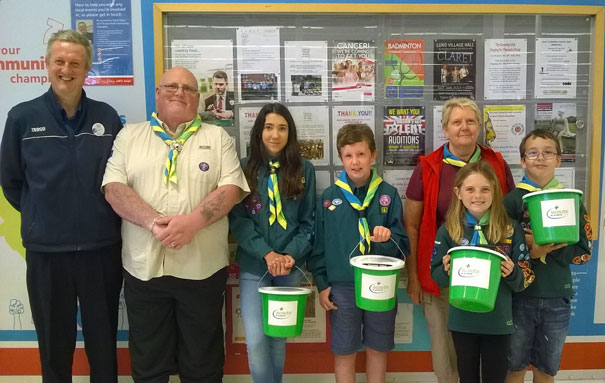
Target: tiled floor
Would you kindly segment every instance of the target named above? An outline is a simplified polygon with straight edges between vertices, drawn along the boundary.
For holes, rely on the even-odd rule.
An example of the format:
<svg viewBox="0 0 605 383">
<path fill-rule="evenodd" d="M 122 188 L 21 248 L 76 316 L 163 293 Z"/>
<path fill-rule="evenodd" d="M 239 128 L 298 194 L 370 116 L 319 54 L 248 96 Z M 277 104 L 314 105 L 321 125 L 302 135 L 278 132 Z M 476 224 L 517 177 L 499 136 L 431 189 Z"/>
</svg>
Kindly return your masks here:
<svg viewBox="0 0 605 383">
<path fill-rule="evenodd" d="M 556 383 L 605 383 L 605 369 L 600 370 L 572 371 L 561 371 L 555 380 Z M 432 383 L 437 382 L 432 373 L 399 373 L 397 374 L 388 374 L 386 383 Z M 286 375 L 284 378 L 284 383 L 334 383 L 334 376 L 330 374 L 299 374 L 297 375 Z M 40 383 L 42 379 L 38 376 L 0 376 L 0 383 Z M 241 375 L 224 376 L 224 383 L 251 383 L 251 376 Z M 89 383 L 88 377 L 74 377 L 73 383 Z M 119 378 L 119 383 L 132 383 L 132 378 L 123 376 Z M 366 383 L 365 376 L 362 374 L 357 374 L 357 383 Z M 180 380 L 176 377 L 170 378 L 170 383 L 178 383 Z M 531 382 L 531 373 L 526 374 L 526 382 Z"/>
</svg>

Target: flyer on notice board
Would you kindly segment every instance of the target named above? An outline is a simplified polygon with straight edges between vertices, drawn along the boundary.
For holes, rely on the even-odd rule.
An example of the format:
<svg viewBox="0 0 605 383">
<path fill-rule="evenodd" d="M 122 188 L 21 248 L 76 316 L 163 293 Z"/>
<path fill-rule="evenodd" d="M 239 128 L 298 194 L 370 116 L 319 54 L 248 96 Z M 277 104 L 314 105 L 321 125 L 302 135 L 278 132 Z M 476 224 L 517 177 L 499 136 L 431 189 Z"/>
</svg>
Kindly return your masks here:
<svg viewBox="0 0 605 383">
<path fill-rule="evenodd" d="M 332 139 L 333 143 L 332 147 L 333 149 L 332 163 L 336 165 L 341 165 L 341 162 L 338 156 L 337 142 L 338 131 L 346 124 L 367 124 L 375 135 L 375 127 L 374 106 L 334 106 L 332 109 L 332 119 L 333 135 Z"/>
<path fill-rule="evenodd" d="M 93 62 L 88 77 L 85 81 L 86 85 L 134 85 L 133 64 L 131 4 L 130 0 L 100 0 L 92 2 L 84 0 L 71 0 L 72 29 L 77 31 L 89 40 L 93 48 Z"/>
<path fill-rule="evenodd" d="M 223 126 L 231 134 L 235 122 L 234 107 L 235 103 L 234 94 L 233 61 L 233 40 L 178 40 L 174 39 L 171 44 L 172 67 L 181 66 L 190 70 L 197 79 L 200 98 L 197 112 L 202 113 L 202 119 L 206 117 L 213 119 L 213 123 Z"/>
<path fill-rule="evenodd" d="M 375 85 L 375 48 L 374 41 L 335 41 L 332 53 L 332 97 L 334 101 L 374 101 Z"/>
<path fill-rule="evenodd" d="M 564 162 L 575 162 L 576 156 L 576 136 L 577 128 L 584 128 L 584 120 L 577 117 L 577 108 L 576 103 L 537 103 L 535 113 L 535 129 L 545 129 L 552 132 L 559 142 L 562 151 L 561 160 Z"/>
<path fill-rule="evenodd" d="M 475 99 L 475 77 L 476 41 L 471 39 L 466 40 L 434 40 L 434 78 L 435 84 L 433 98 L 435 100 L 446 100 L 453 97 L 466 97 L 471 99 Z"/>
<path fill-rule="evenodd" d="M 403 107 L 385 107 L 384 122 L 384 165 L 416 165 L 419 157 L 425 153 L 425 115 L 423 106 L 415 106 L 411 107 L 405 106 Z"/>
<path fill-rule="evenodd" d="M 424 68 L 425 60 L 425 55 L 424 40 L 402 40 L 398 39 L 385 41 L 384 54 L 384 67 L 385 99 L 414 98 L 422 98 L 425 78 Z"/>
</svg>

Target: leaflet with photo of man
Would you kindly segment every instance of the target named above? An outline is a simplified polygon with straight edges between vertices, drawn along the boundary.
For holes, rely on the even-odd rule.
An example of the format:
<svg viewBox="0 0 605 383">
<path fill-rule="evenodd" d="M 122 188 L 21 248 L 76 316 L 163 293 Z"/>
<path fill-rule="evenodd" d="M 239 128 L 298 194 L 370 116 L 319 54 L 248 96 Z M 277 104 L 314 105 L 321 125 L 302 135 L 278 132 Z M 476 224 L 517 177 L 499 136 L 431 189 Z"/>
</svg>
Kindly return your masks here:
<svg viewBox="0 0 605 383">
<path fill-rule="evenodd" d="M 200 96 L 198 110 L 203 120 L 228 128 L 233 127 L 235 118 L 234 112 L 235 106 L 233 80 L 233 40 L 173 40 L 170 48 L 171 50 L 172 67 L 181 66 L 190 70 L 198 81 L 198 89 Z M 229 130 L 230 135 L 234 134 Z"/>
</svg>

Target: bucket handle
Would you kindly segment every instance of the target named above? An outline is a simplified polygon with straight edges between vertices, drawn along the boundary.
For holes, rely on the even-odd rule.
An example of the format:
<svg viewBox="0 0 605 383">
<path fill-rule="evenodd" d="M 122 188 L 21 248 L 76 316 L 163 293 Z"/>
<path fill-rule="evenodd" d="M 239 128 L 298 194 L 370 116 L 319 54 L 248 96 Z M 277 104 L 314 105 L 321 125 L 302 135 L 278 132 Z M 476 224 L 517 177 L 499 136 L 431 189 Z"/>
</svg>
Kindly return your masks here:
<svg viewBox="0 0 605 383">
<path fill-rule="evenodd" d="M 403 257 L 403 258 L 404 263 L 407 257 L 406 256 L 400 247 L 395 240 L 394 241 L 392 237 L 390 237 L 390 241 L 392 241 L 396 246 L 400 252 Z M 364 240 L 363 239 L 359 241 L 349 254 L 348 257 L 350 262 L 350 260 L 352 255 L 359 246 Z M 352 267 L 351 264 L 350 267 Z"/>
<path fill-rule="evenodd" d="M 296 269 L 302 274 L 309 284 L 311 287 L 312 285 L 312 284 L 302 269 L 295 265 Z M 257 284 L 257 291 L 260 287 L 260 284 L 261 282 L 269 272 L 269 270 L 267 270 L 260 279 Z"/>
</svg>

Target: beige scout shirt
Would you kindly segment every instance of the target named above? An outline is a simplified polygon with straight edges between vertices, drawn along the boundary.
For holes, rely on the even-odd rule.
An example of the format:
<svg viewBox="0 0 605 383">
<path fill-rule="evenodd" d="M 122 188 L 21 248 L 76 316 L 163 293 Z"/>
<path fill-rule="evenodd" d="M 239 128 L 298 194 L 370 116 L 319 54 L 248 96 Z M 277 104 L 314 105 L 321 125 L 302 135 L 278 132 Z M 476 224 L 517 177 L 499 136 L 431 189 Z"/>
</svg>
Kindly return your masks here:
<svg viewBox="0 0 605 383">
<path fill-rule="evenodd" d="M 114 182 L 126 184 L 159 213 L 164 216 L 190 213 L 210 192 L 223 185 L 235 185 L 249 193 L 249 189 L 239 162 L 233 140 L 221 127 L 203 123 L 199 130 L 186 141 L 177 159 L 177 169 L 178 185 L 164 183 L 164 169 L 170 147 L 151 129 L 149 121 L 135 124 L 127 124 L 121 131 L 114 142 L 113 151 L 106 168 L 102 185 Z M 228 220 L 226 216 L 196 234 L 190 243 L 177 250 L 164 247 L 148 229 L 123 220 L 122 225 L 123 246 L 122 251 L 123 267 L 132 275 L 141 280 L 149 280 L 154 277 L 167 276 L 198 280 L 207 278 L 228 264 Z M 178 137 L 193 121 L 178 126 L 174 136 Z M 166 126 L 162 123 L 163 128 L 168 131 Z"/>
</svg>

